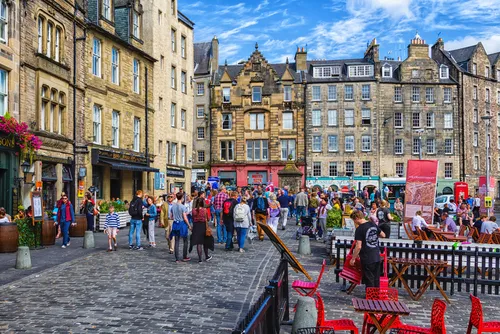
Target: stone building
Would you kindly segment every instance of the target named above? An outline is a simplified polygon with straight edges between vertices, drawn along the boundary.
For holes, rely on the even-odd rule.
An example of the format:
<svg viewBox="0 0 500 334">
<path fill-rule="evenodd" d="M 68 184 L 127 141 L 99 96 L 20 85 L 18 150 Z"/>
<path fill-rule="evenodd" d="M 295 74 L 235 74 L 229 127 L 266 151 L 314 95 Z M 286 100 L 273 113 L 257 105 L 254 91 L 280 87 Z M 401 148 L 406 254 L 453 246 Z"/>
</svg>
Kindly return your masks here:
<svg viewBox="0 0 500 334">
<path fill-rule="evenodd" d="M 304 78 L 301 71 L 305 70 L 306 62 L 305 56 L 301 54 L 296 57 L 296 63 L 270 64 L 261 53 L 256 43 L 256 49 L 245 63 L 240 65 L 226 65 L 219 67 L 212 93 L 211 122 L 211 175 L 218 176 L 223 184 L 230 186 L 242 186 L 260 184 L 279 184 L 278 172 L 284 168 L 288 159 L 295 160 L 301 172 L 305 175 L 304 110 Z"/>
<path fill-rule="evenodd" d="M 498 178 L 500 171 L 500 67 L 499 52 L 488 55 L 482 43 L 455 50 L 445 50 L 444 42 L 441 38 L 432 46 L 432 58 L 448 66 L 450 77 L 459 83 L 458 95 L 458 102 L 462 117 L 457 125 L 460 135 L 460 178 L 469 184 L 470 192 L 477 190 L 479 182 L 478 177 L 486 175 L 486 163 L 490 165 L 491 176 Z M 486 129 L 486 121 L 482 117 L 491 115 L 489 134 Z M 495 197 L 499 197 L 498 192 L 500 188 L 500 183 L 493 186 L 496 188 Z M 488 157 L 487 158 L 486 149 L 487 142 L 491 143 Z"/>
<path fill-rule="evenodd" d="M 218 68 L 218 41 L 215 36 L 211 42 L 199 43 L 194 43 L 195 75 L 194 100 L 195 112 L 193 126 L 193 159 L 192 182 L 199 180 L 207 180 L 210 172 L 209 165 L 211 156 L 210 143 L 210 105 L 211 99 L 210 88 L 213 82 L 214 74 Z"/>
<path fill-rule="evenodd" d="M 399 196 L 399 191 L 405 182 L 407 161 L 413 159 L 419 159 L 419 153 L 423 159 L 439 160 L 437 193 L 452 193 L 454 182 L 459 181 L 459 108 L 457 96 L 457 81 L 449 75 L 449 66 L 429 57 L 429 47 L 417 33 L 408 46 L 408 58 L 402 61 L 378 60 L 378 46 L 374 40 L 366 52 L 372 54 L 376 65 L 376 76 L 379 83 L 378 104 L 378 115 L 381 187 L 388 185 L 392 192 L 390 198 Z"/>
<path fill-rule="evenodd" d="M 136 190 L 141 189 L 148 191 L 153 189 L 153 172 L 159 172 L 153 167 L 154 161 L 154 140 L 153 66 L 155 59 L 145 51 L 144 41 L 151 37 L 143 29 L 145 22 L 142 0 L 88 0 L 88 24 L 86 38 L 85 66 L 86 86 L 85 109 L 85 127 L 82 138 L 88 147 L 88 152 L 85 157 L 86 175 L 82 180 L 85 189 L 93 185 L 99 189 L 97 197 L 102 199 L 119 198 L 130 200 Z"/>
<path fill-rule="evenodd" d="M 150 149 L 155 155 L 154 167 L 160 171 L 155 176 L 154 194 L 161 194 L 181 188 L 190 189 L 192 159 L 194 102 L 193 91 L 194 70 L 193 41 L 193 33 L 194 23 L 179 11 L 175 0 L 147 0 L 142 2 L 144 7 L 144 30 L 145 34 L 144 49 L 157 60 L 154 66 L 154 78 L 153 99 L 151 103 L 155 109 L 154 120 L 151 125 L 154 130 L 155 137 Z"/>
<path fill-rule="evenodd" d="M 320 60 L 307 62 L 306 119 L 307 185 L 311 186 L 316 185 L 323 187 L 331 187 L 336 190 L 346 187 L 362 188 L 366 186 L 373 187 L 379 185 L 379 145 L 378 86 L 376 81 L 375 66 L 374 60 L 367 55 L 363 58 L 346 60 Z M 304 55 L 306 53 L 298 52 L 297 57 Z"/>
<path fill-rule="evenodd" d="M 2 0 L 0 3 L 0 116 L 4 116 L 7 112 L 13 117 L 19 120 L 20 114 L 20 87 L 19 83 L 20 43 L 21 28 L 20 23 L 20 13 L 22 8 L 19 0 L 11 1 Z M 22 184 L 16 184 L 15 178 L 19 176 L 19 166 L 21 162 L 16 154 L 14 143 L 6 138 L 0 136 L 0 207 L 4 207 L 8 213 L 13 213 L 16 205 L 20 200 L 19 195 L 19 187 Z"/>
<path fill-rule="evenodd" d="M 75 199 L 75 163 L 74 154 L 82 125 L 85 73 L 84 42 L 78 41 L 74 50 L 74 38 L 83 36 L 85 8 L 80 7 L 83 1 L 70 0 L 64 1 L 32 0 L 34 1 L 22 1 L 20 7 L 20 47 L 22 51 L 20 58 L 20 84 L 21 92 L 19 104 L 20 120 L 26 122 L 43 143 L 42 147 L 34 158 L 35 181 L 42 181 L 43 198 L 46 208 L 52 209 L 62 190 Z M 29 202 L 28 189 L 25 188 L 25 199 Z"/>
</svg>

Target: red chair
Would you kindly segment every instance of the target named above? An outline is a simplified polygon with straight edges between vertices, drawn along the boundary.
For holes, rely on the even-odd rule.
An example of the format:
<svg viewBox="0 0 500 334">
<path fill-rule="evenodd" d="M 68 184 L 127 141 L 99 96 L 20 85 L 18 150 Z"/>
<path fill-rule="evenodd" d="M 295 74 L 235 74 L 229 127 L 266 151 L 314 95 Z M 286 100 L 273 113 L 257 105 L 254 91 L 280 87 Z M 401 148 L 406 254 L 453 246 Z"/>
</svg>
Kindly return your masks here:
<svg viewBox="0 0 500 334">
<path fill-rule="evenodd" d="M 318 288 L 322 278 L 324 272 L 326 267 L 326 260 L 323 260 L 322 267 L 316 282 L 309 282 L 300 280 L 296 280 L 292 283 L 292 287 L 299 295 L 304 296 L 310 296 L 314 295 L 314 294 Z"/>
<path fill-rule="evenodd" d="M 444 317 L 447 305 L 445 302 L 439 299 L 435 299 L 432 307 L 431 320 L 431 327 L 429 328 L 403 324 L 404 323 L 400 323 L 397 327 L 399 329 L 398 334 L 405 334 L 405 329 L 410 333 L 416 332 L 430 334 L 446 334 L 445 318 Z"/>
<path fill-rule="evenodd" d="M 358 329 L 355 325 L 353 321 L 349 319 L 325 320 L 324 304 L 319 292 L 316 293 L 317 319 L 317 327 L 322 328 L 330 328 L 328 327 L 334 328 L 335 331 L 350 331 L 351 334 L 359 334 Z M 323 333 L 322 331 L 319 332 Z"/>
<path fill-rule="evenodd" d="M 339 275 L 342 279 L 343 278 L 351 283 L 350 287 L 347 289 L 347 293 L 350 294 L 356 286 L 362 284 L 362 272 L 359 257 L 356 261 L 354 266 L 351 266 L 350 262 L 352 258 L 352 254 L 356 245 L 356 241 L 354 241 L 349 252 L 345 259 L 343 268 Z"/>
<path fill-rule="evenodd" d="M 480 299 L 476 297 L 471 294 L 470 297 L 472 305 L 470 316 L 469 324 L 468 325 L 467 334 L 471 334 L 473 327 L 477 328 L 477 334 L 488 332 L 500 332 L 500 321 L 495 321 L 483 322 L 483 314 L 482 305 Z"/>
<path fill-rule="evenodd" d="M 389 288 L 386 290 L 374 287 L 366 287 L 366 299 L 375 300 L 381 300 L 398 301 L 398 290 L 393 288 Z M 370 333 L 374 326 L 375 327 L 372 321 L 369 316 L 365 313 L 364 318 L 362 332 L 364 334 Z M 395 328 L 402 324 L 401 323 L 398 317 L 393 323 L 391 327 Z"/>
</svg>

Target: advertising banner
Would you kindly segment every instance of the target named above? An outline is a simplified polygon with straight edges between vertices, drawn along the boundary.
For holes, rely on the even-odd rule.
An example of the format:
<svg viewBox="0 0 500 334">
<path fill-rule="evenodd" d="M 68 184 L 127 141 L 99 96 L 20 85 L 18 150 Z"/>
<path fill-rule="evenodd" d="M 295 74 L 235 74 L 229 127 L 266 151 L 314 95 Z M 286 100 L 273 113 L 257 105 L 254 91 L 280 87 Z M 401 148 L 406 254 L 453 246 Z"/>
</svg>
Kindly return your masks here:
<svg viewBox="0 0 500 334">
<path fill-rule="evenodd" d="M 488 209 L 485 205 L 485 197 L 489 196 L 490 197 L 494 197 L 495 191 L 495 184 L 496 182 L 494 177 L 490 177 L 489 184 L 488 183 L 489 193 L 488 192 L 486 186 L 486 176 L 480 176 L 479 179 L 479 192 L 478 190 L 481 205 L 480 208 L 480 214 L 487 214 L 487 209 Z"/>
<path fill-rule="evenodd" d="M 411 222 L 417 211 L 422 211 L 422 217 L 428 224 L 432 224 L 437 182 L 438 161 L 434 160 L 409 160 L 408 163 L 407 170 L 405 196 L 405 202 L 404 223 Z"/>
</svg>

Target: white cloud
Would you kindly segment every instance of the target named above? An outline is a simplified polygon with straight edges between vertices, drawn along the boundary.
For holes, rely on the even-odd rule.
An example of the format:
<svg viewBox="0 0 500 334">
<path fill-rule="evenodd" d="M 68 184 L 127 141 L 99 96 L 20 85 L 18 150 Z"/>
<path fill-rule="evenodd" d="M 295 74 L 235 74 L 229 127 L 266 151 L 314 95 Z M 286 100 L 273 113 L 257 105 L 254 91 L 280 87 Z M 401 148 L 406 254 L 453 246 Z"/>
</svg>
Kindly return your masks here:
<svg viewBox="0 0 500 334">
<path fill-rule="evenodd" d="M 245 3 L 242 2 L 235 5 L 225 6 L 216 6 L 217 10 L 216 9 L 215 14 L 220 15 L 224 15 L 228 14 L 235 15 L 241 15 L 248 11 L 249 10 L 245 7 Z"/>
<path fill-rule="evenodd" d="M 240 44 L 230 44 L 220 43 L 219 46 L 220 46 L 219 53 L 219 62 L 223 64 L 225 60 L 231 58 L 239 53 L 241 46 Z"/>
<path fill-rule="evenodd" d="M 227 31 L 224 31 L 224 32 L 220 34 L 220 39 L 226 39 L 233 35 L 238 33 L 243 29 L 257 24 L 259 22 L 255 20 L 251 21 L 245 22 L 239 26 Z"/>
<path fill-rule="evenodd" d="M 495 53 L 500 51 L 500 34 L 497 34 L 489 37 L 479 36 L 465 36 L 465 37 L 449 41 L 445 41 L 445 48 L 448 50 L 452 50 L 474 45 L 481 41 L 485 49 L 488 54 Z"/>
<path fill-rule="evenodd" d="M 257 12 L 266 7 L 269 5 L 269 1 L 267 0 L 262 1 L 260 4 L 259 4 L 255 10 L 256 12 L 257 10 Z"/>
<path fill-rule="evenodd" d="M 383 11 L 386 15 L 390 16 L 394 19 L 404 17 L 411 18 L 413 15 L 411 9 L 410 11 L 411 0 L 347 0 L 346 6 L 349 12 L 355 16 L 362 15 L 366 13 L 373 15 L 375 11 L 379 10 Z"/>
</svg>

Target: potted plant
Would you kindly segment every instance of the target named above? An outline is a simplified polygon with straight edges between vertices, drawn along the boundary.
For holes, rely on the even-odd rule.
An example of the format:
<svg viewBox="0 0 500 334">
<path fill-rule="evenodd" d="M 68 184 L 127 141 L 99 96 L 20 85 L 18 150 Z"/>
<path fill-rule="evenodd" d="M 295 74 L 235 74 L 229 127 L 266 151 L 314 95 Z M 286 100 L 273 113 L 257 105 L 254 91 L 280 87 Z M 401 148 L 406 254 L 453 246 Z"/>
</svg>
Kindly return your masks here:
<svg viewBox="0 0 500 334">
<path fill-rule="evenodd" d="M 113 204 L 116 213 L 118 214 L 120 221 L 120 228 L 125 227 L 129 223 L 131 218 L 126 209 L 125 204 L 121 201 L 98 201 L 99 210 L 98 223 L 99 230 L 104 230 L 104 226 L 106 221 L 106 216 L 109 211 L 109 206 Z"/>
<path fill-rule="evenodd" d="M 7 112 L 4 116 L 0 116 L 0 133 L 8 138 L 13 140 L 15 145 L 20 149 L 21 155 L 21 161 L 24 161 L 29 156 L 31 164 L 33 161 L 33 157 L 36 151 L 41 147 L 42 143 L 40 139 L 35 135 L 29 131 L 28 125 L 24 122 L 20 123 Z"/>
</svg>

